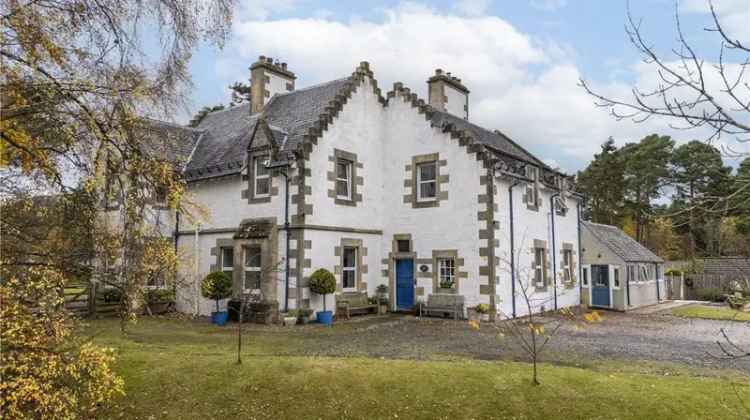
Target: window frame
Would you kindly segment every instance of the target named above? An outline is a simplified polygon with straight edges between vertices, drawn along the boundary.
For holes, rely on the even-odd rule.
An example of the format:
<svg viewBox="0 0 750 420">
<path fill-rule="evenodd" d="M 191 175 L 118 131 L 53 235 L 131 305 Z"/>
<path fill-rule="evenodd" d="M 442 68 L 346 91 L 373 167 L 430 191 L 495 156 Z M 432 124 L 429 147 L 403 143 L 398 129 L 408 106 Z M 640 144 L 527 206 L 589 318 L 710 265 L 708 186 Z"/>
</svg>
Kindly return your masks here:
<svg viewBox="0 0 750 420">
<path fill-rule="evenodd" d="M 438 287 L 441 289 L 448 289 L 455 290 L 457 285 L 457 269 L 456 258 L 452 257 L 436 257 Z M 450 280 L 450 287 L 444 287 L 443 284 L 445 284 Z"/>
<path fill-rule="evenodd" d="M 544 288 L 546 285 L 546 280 L 544 274 L 544 268 L 546 264 L 546 249 L 541 247 L 534 247 L 534 262 L 533 260 L 534 279 L 535 287 L 540 288 Z"/>
<path fill-rule="evenodd" d="M 341 278 L 342 290 L 345 292 L 353 292 L 357 291 L 357 278 L 360 267 L 358 267 L 359 263 L 358 259 L 359 247 L 344 245 L 341 250 L 342 254 L 341 270 L 342 270 Z M 349 266 L 346 265 L 347 257 L 346 259 L 346 254 L 350 249 L 353 253 L 352 258 L 353 265 Z M 353 285 L 350 287 L 346 287 L 346 274 L 347 272 L 351 273 Z"/>
<path fill-rule="evenodd" d="M 541 200 L 539 192 L 539 168 L 535 167 L 536 166 L 526 165 L 526 177 L 531 180 L 531 181 L 526 184 L 526 204 L 533 207 L 538 208 L 541 206 Z"/>
<path fill-rule="evenodd" d="M 573 252 L 571 249 L 563 249 L 563 278 L 564 282 L 569 283 L 573 282 L 572 264 Z"/>
<path fill-rule="evenodd" d="M 259 154 L 252 157 L 253 167 L 252 166 L 253 175 L 253 198 L 269 198 L 271 195 L 271 178 L 270 169 L 266 167 L 265 163 L 270 158 L 268 154 Z M 263 180 L 267 180 L 267 193 L 258 193 L 258 182 Z M 259 174 L 259 163 L 265 169 L 266 173 L 262 175 Z"/>
<path fill-rule="evenodd" d="M 262 246 L 258 244 L 243 245 L 243 265 L 242 288 L 244 294 L 252 293 L 254 291 L 261 289 L 262 279 Z M 247 288 L 247 273 L 253 273 L 258 272 L 258 281 L 257 288 Z M 250 252 L 250 249 L 258 249 L 257 259 L 258 265 L 248 265 Z"/>
<path fill-rule="evenodd" d="M 227 274 L 233 279 L 234 267 L 234 247 L 229 246 L 225 246 L 220 248 L 220 260 L 219 271 L 223 272 Z M 229 266 L 225 265 L 226 251 L 231 251 L 232 258 Z"/>
<path fill-rule="evenodd" d="M 415 168 L 416 174 L 416 201 L 420 203 L 437 201 L 439 196 L 438 187 L 439 189 L 438 180 L 438 160 L 432 160 L 428 161 L 417 163 Z M 430 180 L 422 180 L 422 168 L 426 167 L 428 166 L 432 166 L 434 170 L 434 177 Z M 434 196 L 430 197 L 424 197 L 422 194 L 422 184 L 434 184 Z"/>
<path fill-rule="evenodd" d="M 613 274 L 612 285 L 611 285 L 613 290 L 619 290 L 621 286 L 620 271 L 620 267 L 618 266 L 613 266 Z"/>
<path fill-rule="evenodd" d="M 648 282 L 649 278 L 648 267 L 642 264 L 638 264 L 639 281 L 640 283 L 644 283 Z"/>
<path fill-rule="evenodd" d="M 582 277 L 583 275 L 582 282 L 582 286 L 585 287 L 589 287 L 589 268 L 591 267 L 585 266 L 583 267 L 582 268 Z"/>
<path fill-rule="evenodd" d="M 353 201 L 353 170 L 354 162 L 344 159 L 340 158 L 336 160 L 334 187 L 336 194 L 336 198 L 342 200 L 349 201 Z M 340 195 L 338 190 L 338 186 L 339 182 L 345 182 L 347 195 Z M 339 173 L 339 165 L 343 165 L 346 170 L 345 178 L 340 178 Z"/>
</svg>

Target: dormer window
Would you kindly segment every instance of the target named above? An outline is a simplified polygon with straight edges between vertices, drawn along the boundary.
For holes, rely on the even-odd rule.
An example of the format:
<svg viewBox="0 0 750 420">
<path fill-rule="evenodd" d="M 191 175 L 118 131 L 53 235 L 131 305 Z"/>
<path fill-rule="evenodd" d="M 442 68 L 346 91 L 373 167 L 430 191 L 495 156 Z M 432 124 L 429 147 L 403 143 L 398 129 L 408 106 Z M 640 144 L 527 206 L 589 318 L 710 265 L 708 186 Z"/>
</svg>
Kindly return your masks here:
<svg viewBox="0 0 750 420">
<path fill-rule="evenodd" d="M 433 201 L 437 199 L 437 161 L 432 161 L 430 162 L 421 163 L 417 165 L 417 201 L 421 202 L 428 201 Z"/>
<path fill-rule="evenodd" d="M 254 182 L 254 196 L 257 198 L 270 196 L 270 174 L 266 164 L 269 157 L 265 155 L 255 156 L 253 167 L 254 172 L 253 176 Z"/>
<path fill-rule="evenodd" d="M 341 159 L 336 162 L 336 198 L 347 200 L 351 200 L 352 186 L 352 162 Z"/>
<path fill-rule="evenodd" d="M 530 166 L 526 166 L 526 176 L 529 180 L 526 185 L 526 188 L 524 196 L 524 201 L 529 209 L 538 210 L 540 202 L 539 193 L 539 172 L 538 168 L 528 165 Z"/>
</svg>

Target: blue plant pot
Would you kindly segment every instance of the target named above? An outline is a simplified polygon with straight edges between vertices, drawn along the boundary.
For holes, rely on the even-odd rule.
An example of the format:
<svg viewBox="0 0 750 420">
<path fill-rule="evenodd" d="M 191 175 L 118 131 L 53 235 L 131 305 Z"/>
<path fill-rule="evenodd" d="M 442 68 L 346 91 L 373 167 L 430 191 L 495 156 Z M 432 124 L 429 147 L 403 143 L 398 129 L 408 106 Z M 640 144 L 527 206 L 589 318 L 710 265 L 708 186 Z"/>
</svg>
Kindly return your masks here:
<svg viewBox="0 0 750 420">
<path fill-rule="evenodd" d="M 333 318 L 333 314 L 332 311 L 319 311 L 315 314 L 317 319 L 321 324 L 330 326 L 332 323 Z"/>
<path fill-rule="evenodd" d="M 226 311 L 220 311 L 218 312 L 212 312 L 211 316 L 212 322 L 216 325 L 220 326 L 224 326 L 226 324 L 228 317 L 228 312 Z"/>
</svg>

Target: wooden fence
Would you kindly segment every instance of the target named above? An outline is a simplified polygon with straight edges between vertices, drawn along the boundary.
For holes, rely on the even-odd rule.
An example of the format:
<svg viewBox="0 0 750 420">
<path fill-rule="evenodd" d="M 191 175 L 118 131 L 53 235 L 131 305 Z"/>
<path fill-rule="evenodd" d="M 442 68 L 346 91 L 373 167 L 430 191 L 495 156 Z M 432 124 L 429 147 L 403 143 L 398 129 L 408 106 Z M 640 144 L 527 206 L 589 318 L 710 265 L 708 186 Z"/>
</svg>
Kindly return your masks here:
<svg viewBox="0 0 750 420">
<path fill-rule="evenodd" d="M 67 285 L 64 290 L 65 304 L 65 308 L 80 318 L 86 318 L 116 316 L 120 306 L 119 298 L 112 298 L 113 294 L 108 294 L 96 283 L 79 283 Z"/>
</svg>

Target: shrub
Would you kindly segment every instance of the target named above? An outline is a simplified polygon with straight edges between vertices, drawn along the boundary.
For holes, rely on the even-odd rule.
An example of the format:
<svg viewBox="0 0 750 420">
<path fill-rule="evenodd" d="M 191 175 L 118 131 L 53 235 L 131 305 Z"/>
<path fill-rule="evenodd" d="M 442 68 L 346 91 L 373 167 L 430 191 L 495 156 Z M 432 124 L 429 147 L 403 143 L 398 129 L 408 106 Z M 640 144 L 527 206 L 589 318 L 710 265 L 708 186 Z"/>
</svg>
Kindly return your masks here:
<svg viewBox="0 0 750 420">
<path fill-rule="evenodd" d="M 682 272 L 681 270 L 674 268 L 667 270 L 664 274 L 668 276 L 679 276 Z"/>
<path fill-rule="evenodd" d="M 330 271 L 320 268 L 311 275 L 309 287 L 312 292 L 323 296 L 324 310 L 326 309 L 325 295 L 334 293 L 336 289 L 336 283 L 334 275 Z"/>
<path fill-rule="evenodd" d="M 485 314 L 489 312 L 489 308 L 488 305 L 484 304 L 477 304 L 475 308 L 476 312 L 480 314 Z"/>
<path fill-rule="evenodd" d="M 149 303 L 158 303 L 173 302 L 175 299 L 175 295 L 173 289 L 169 288 L 163 288 L 161 289 L 152 289 L 147 291 L 146 300 Z"/>
<path fill-rule="evenodd" d="M 202 282 L 201 286 L 201 290 L 203 297 L 215 300 L 216 302 L 216 311 L 219 312 L 219 300 L 230 297 L 232 292 L 232 280 L 226 273 L 219 271 L 213 272 L 207 275 Z"/>
<path fill-rule="evenodd" d="M 696 299 L 699 300 L 717 302 L 723 302 L 725 299 L 725 294 L 721 289 L 717 288 L 699 288 L 695 290 Z"/>
</svg>

